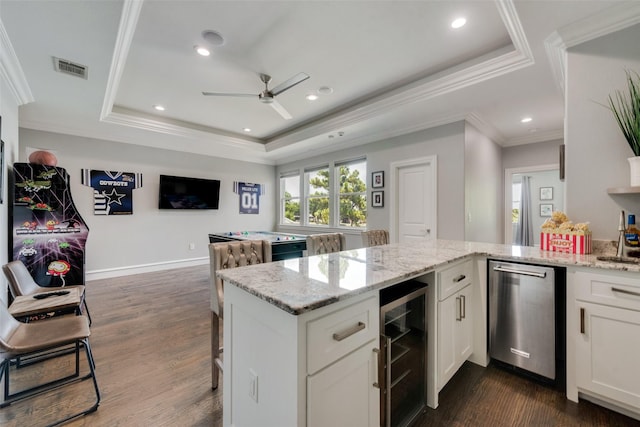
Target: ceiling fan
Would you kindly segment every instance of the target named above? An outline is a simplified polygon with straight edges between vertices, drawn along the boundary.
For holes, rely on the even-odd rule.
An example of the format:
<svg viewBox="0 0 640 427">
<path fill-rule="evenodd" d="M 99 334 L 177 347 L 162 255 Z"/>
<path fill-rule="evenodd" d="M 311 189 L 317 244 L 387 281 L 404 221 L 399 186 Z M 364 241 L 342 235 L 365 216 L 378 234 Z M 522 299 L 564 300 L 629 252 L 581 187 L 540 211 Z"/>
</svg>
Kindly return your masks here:
<svg viewBox="0 0 640 427">
<path fill-rule="evenodd" d="M 297 74 L 270 90 L 268 85 L 271 80 L 271 76 L 264 74 L 260 74 L 260 79 L 265 85 L 265 90 L 256 95 L 254 94 L 231 93 L 202 92 L 203 95 L 208 96 L 221 96 L 244 97 L 257 97 L 263 103 L 271 105 L 284 119 L 288 120 L 292 118 L 288 111 L 279 103 L 275 100 L 275 96 L 310 78 L 310 76 L 302 72 Z"/>
</svg>

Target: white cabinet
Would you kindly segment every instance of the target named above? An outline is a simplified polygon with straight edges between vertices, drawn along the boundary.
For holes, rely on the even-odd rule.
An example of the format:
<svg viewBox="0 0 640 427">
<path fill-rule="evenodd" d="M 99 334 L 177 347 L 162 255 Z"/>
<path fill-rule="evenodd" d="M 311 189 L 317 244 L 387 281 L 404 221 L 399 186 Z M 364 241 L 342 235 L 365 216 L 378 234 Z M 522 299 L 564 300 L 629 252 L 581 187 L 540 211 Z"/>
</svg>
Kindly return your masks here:
<svg viewBox="0 0 640 427">
<path fill-rule="evenodd" d="M 377 379 L 377 341 L 373 340 L 356 350 L 325 369 L 307 378 L 307 391 L 308 395 L 307 422 L 307 427 L 345 426 L 362 427 L 378 427 L 380 423 L 379 390 L 372 385 Z"/>
<path fill-rule="evenodd" d="M 378 382 L 378 352 L 379 318 L 378 298 L 368 298 L 363 301 L 308 322 L 307 327 L 308 345 L 307 362 L 307 427 L 339 426 L 370 427 L 379 426 L 380 402 L 379 389 L 373 384 Z"/>
<path fill-rule="evenodd" d="M 446 384 L 473 352 L 474 329 L 473 310 L 474 293 L 473 280 L 473 264 L 470 260 L 437 273 L 438 296 L 437 339 L 437 385 L 439 391 Z"/>
<path fill-rule="evenodd" d="M 330 426 L 377 427 L 380 421 L 380 392 L 374 385 L 378 380 L 377 352 L 379 343 L 379 300 L 377 291 L 368 292 L 298 315 L 291 314 L 232 285 L 225 285 L 224 350 L 225 354 L 223 379 L 224 393 L 223 426 L 265 426 L 292 427 Z"/>
<path fill-rule="evenodd" d="M 568 332 L 567 363 L 567 395 L 577 399 L 577 390 L 584 395 L 591 396 L 636 413 L 640 413 L 640 371 L 638 364 L 640 353 L 640 281 L 637 273 L 598 272 L 579 270 L 568 273 L 568 295 L 573 295 L 568 304 L 567 316 Z"/>
</svg>

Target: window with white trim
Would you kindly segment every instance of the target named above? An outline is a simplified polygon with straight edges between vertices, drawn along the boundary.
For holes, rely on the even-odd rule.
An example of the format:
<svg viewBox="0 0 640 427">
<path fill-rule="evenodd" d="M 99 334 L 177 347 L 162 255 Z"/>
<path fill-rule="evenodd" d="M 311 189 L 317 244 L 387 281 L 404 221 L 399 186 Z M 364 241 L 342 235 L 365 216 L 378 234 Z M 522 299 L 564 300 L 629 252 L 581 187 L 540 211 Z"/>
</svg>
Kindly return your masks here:
<svg viewBox="0 0 640 427">
<path fill-rule="evenodd" d="M 301 224 L 300 199 L 300 176 L 298 172 L 293 173 L 295 174 L 288 174 L 282 175 L 280 179 L 281 211 L 280 216 L 281 220 L 281 224 L 286 225 L 292 224 L 299 225 Z"/>
<path fill-rule="evenodd" d="M 280 198 L 281 202 L 280 219 L 280 225 L 297 225 L 306 226 L 362 228 L 366 227 L 367 204 L 366 159 L 360 159 L 331 163 L 327 165 L 309 167 L 304 170 L 280 174 Z"/>
<path fill-rule="evenodd" d="M 335 164 L 335 171 L 338 199 L 339 226 L 364 228 L 366 227 L 367 209 L 366 161 L 363 159 L 354 161 Z"/>
<path fill-rule="evenodd" d="M 330 214 L 330 173 L 328 165 L 327 167 L 305 170 L 305 204 L 307 215 L 308 225 L 329 225 L 331 217 Z"/>
</svg>

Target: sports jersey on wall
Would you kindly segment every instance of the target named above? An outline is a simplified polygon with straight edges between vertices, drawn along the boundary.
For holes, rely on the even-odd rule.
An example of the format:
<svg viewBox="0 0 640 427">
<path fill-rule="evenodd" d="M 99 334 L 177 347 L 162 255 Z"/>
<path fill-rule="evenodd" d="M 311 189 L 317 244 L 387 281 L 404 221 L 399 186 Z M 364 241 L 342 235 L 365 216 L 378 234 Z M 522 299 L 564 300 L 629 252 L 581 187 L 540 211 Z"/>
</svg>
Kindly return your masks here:
<svg viewBox="0 0 640 427">
<path fill-rule="evenodd" d="M 239 214 L 259 214 L 259 196 L 264 195 L 261 184 L 248 183 L 244 182 L 234 182 L 234 192 L 239 195 Z"/>
<path fill-rule="evenodd" d="M 82 184 L 94 188 L 94 215 L 129 215 L 133 213 L 133 205 L 132 194 L 133 190 L 142 187 L 142 174 L 138 173 L 106 171 L 82 169 Z"/>
</svg>

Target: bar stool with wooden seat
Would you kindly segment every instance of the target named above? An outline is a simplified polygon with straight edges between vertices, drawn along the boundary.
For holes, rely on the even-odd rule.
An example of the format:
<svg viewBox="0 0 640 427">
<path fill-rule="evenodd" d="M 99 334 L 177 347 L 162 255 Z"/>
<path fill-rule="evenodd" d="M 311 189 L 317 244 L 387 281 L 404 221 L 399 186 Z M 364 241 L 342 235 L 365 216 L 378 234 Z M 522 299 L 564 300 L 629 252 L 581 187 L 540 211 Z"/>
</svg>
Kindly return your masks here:
<svg viewBox="0 0 640 427">
<path fill-rule="evenodd" d="M 346 249 L 345 237 L 343 233 L 327 233 L 325 234 L 315 234 L 307 236 L 306 243 L 308 256 L 317 255 L 326 253 L 339 252 Z"/>
<path fill-rule="evenodd" d="M 8 406 L 17 401 L 33 397 L 54 389 L 73 383 L 91 378 L 93 382 L 96 398 L 95 402 L 89 408 L 68 416 L 49 425 L 58 425 L 93 412 L 98 408 L 100 401 L 100 394 L 95 374 L 95 364 L 89 343 L 90 330 L 87 316 L 82 315 L 78 316 L 63 316 L 31 323 L 21 323 L 11 316 L 4 304 L 0 304 L 0 382 L 4 377 L 4 398 L 0 405 L 0 409 Z M 15 392 L 11 392 L 10 376 L 12 360 L 58 349 L 75 345 L 75 373 L 41 384 Z M 80 347 L 84 347 L 90 373 L 80 377 Z"/>
<path fill-rule="evenodd" d="M 79 285 L 75 285 L 60 287 L 45 287 L 41 286 L 34 281 L 30 273 L 24 264 L 21 261 L 17 260 L 8 263 L 2 266 L 3 271 L 9 282 L 9 287 L 13 298 L 20 296 L 28 296 L 43 293 L 54 292 L 66 289 L 77 288 L 80 295 L 80 308 L 84 307 L 84 311 L 89 319 L 89 326 L 93 322 L 86 303 L 85 294 L 85 286 Z"/>
<path fill-rule="evenodd" d="M 364 247 L 368 247 L 375 246 L 385 245 L 389 243 L 389 234 L 388 230 L 380 229 L 378 230 L 373 230 L 363 231 L 361 234 Z"/>
<path fill-rule="evenodd" d="M 211 324 L 212 377 L 212 389 L 218 389 L 219 375 L 223 370 L 223 363 L 220 354 L 222 350 L 219 331 L 220 321 L 223 317 L 224 296 L 222 280 L 215 273 L 220 270 L 271 262 L 272 255 L 270 242 L 263 240 L 247 240 L 245 241 L 238 241 L 214 243 L 209 244 L 210 264 L 211 308 L 212 313 Z"/>
</svg>

